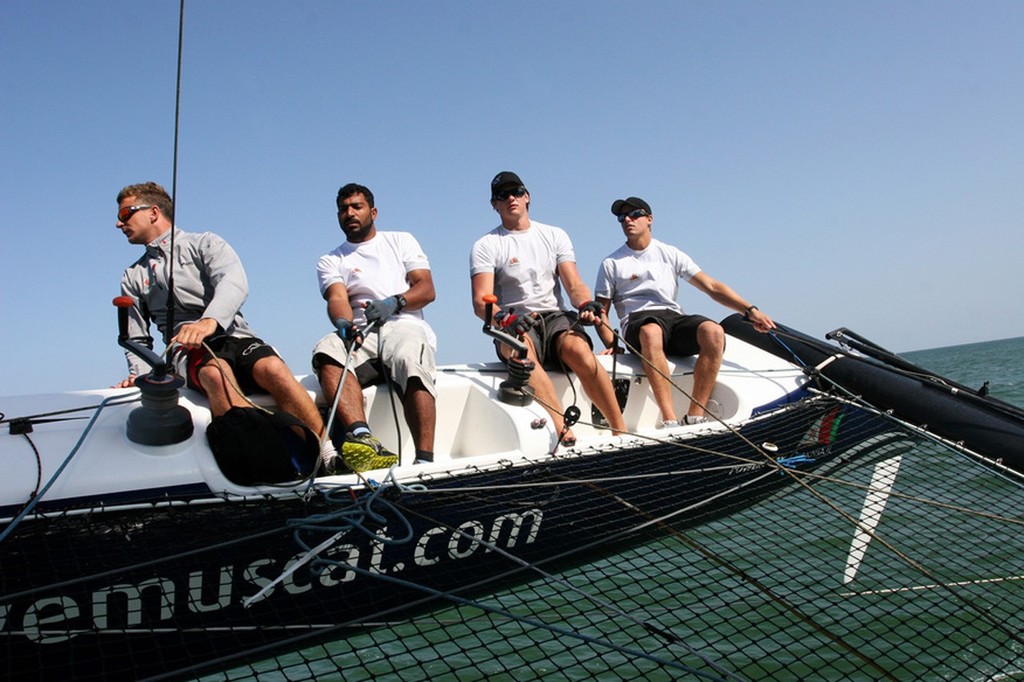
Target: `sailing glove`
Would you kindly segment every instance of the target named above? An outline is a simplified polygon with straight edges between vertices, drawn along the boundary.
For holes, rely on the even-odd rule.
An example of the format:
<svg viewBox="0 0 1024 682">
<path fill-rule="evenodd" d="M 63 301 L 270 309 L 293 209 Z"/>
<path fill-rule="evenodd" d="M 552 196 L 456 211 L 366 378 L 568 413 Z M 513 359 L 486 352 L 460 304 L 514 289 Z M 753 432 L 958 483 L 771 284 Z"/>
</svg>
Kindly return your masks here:
<svg viewBox="0 0 1024 682">
<path fill-rule="evenodd" d="M 514 308 L 510 308 L 506 311 L 502 311 L 495 316 L 495 320 L 498 324 L 499 328 L 508 333 L 517 337 L 521 337 L 528 333 L 537 323 L 537 319 L 528 314 L 522 315 L 515 315 Z"/>
<path fill-rule="evenodd" d="M 365 308 L 364 313 L 367 321 L 373 323 L 382 324 L 389 318 L 400 310 L 400 304 L 397 296 L 391 296 L 386 298 L 377 300 L 370 301 Z"/>
<path fill-rule="evenodd" d="M 343 318 L 335 320 L 336 333 L 343 342 L 347 351 L 352 351 L 357 350 L 363 344 L 363 338 L 361 330 L 350 320 Z"/>
<path fill-rule="evenodd" d="M 601 304 L 594 300 L 590 300 L 580 305 L 578 310 L 580 314 L 587 312 L 591 312 L 597 321 L 600 321 L 605 308 Z"/>
</svg>

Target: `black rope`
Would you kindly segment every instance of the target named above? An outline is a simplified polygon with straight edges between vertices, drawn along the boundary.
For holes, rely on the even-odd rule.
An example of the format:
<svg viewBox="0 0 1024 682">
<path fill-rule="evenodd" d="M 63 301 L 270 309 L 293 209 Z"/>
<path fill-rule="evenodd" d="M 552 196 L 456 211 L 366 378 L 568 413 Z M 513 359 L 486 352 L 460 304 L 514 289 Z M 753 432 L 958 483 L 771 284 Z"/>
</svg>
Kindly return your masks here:
<svg viewBox="0 0 1024 682">
<path fill-rule="evenodd" d="M 45 419 L 43 418 L 59 415 L 70 414 L 80 412 L 97 410 L 104 406 L 103 404 L 91 405 L 60 410 L 18 417 L 7 418 L 0 412 L 0 424 L 12 423 L 32 423 L 36 424 L 41 423 L 76 420 L 83 419 L 87 417 L 77 417 L 62 419 Z M 136 394 L 122 401 L 106 403 L 106 406 L 114 406 L 138 402 L 142 399 L 140 394 Z"/>
<path fill-rule="evenodd" d="M 27 431 L 19 434 L 23 435 L 33 451 L 37 468 L 37 479 L 34 489 L 27 499 L 22 504 L 17 511 L 12 514 L 12 517 L 16 518 L 32 503 L 39 493 L 42 485 L 42 473 L 41 453 Z"/>
</svg>

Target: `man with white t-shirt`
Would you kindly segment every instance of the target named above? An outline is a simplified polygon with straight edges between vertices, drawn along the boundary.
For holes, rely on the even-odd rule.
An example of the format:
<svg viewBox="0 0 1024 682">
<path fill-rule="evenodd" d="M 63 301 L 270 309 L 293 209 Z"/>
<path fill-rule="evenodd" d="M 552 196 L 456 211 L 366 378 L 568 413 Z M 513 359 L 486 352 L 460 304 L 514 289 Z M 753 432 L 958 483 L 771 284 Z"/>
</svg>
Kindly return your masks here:
<svg viewBox="0 0 1024 682">
<path fill-rule="evenodd" d="M 608 304 L 614 304 L 628 349 L 637 349 L 650 366 L 646 372 L 665 427 L 675 426 L 679 423 L 673 406 L 666 354 L 689 356 L 697 354 L 691 400 L 684 422 L 690 424 L 706 421 L 705 410 L 721 366 L 725 345 L 725 332 L 718 323 L 699 315 L 687 315 L 676 301 L 679 279 L 685 280 L 722 305 L 743 313 L 758 331 L 767 332 L 776 326 L 771 318 L 749 303 L 727 285 L 704 273 L 687 254 L 652 237 L 653 214 L 648 203 L 636 196 L 613 201 L 611 211 L 619 220 L 627 242 L 603 260 L 596 279 L 595 297 L 602 307 L 602 324 L 598 326 L 598 333 L 607 348 L 614 344 L 614 334 L 607 318 Z"/>
<path fill-rule="evenodd" d="M 321 294 L 327 302 L 327 313 L 337 332 L 322 337 L 313 352 L 313 365 L 328 405 L 333 404 L 346 362 L 351 364 L 338 401 L 338 417 L 346 435 L 340 454 L 346 466 L 354 471 L 391 467 L 399 460 L 373 436 L 366 421 L 361 387 L 390 379 L 401 393 L 405 416 L 416 450 L 416 463 L 432 462 L 436 419 L 435 366 L 436 338 L 421 310 L 436 298 L 428 260 L 414 236 L 407 232 L 377 231 L 375 225 L 377 213 L 372 192 L 364 186 L 349 182 L 337 194 L 338 221 L 347 238 L 338 248 L 320 258 L 317 269 Z"/>
<path fill-rule="evenodd" d="M 528 358 L 535 367 L 529 374 L 529 384 L 538 400 L 551 416 L 562 443 L 568 445 L 576 442 L 570 429 L 565 428 L 564 419 L 553 384 L 545 369 L 568 369 L 576 373 L 586 393 L 605 417 L 614 434 L 625 432 L 625 425 L 610 378 L 594 355 L 590 337 L 580 328 L 580 324 L 594 324 L 596 311 L 600 310 L 578 272 L 573 246 L 566 232 L 560 228 L 533 221 L 529 217 L 530 194 L 516 173 L 502 171 L 491 180 L 491 205 L 500 216 L 501 224 L 475 242 L 471 252 L 470 265 L 474 311 L 482 320 L 486 314 L 485 296 L 495 295 L 499 302 L 493 316 L 500 326 L 522 337 L 528 348 Z M 507 345 L 499 344 L 498 351 L 507 362 L 515 362 Z M 562 286 L 577 312 L 564 310 L 561 292 Z"/>
</svg>

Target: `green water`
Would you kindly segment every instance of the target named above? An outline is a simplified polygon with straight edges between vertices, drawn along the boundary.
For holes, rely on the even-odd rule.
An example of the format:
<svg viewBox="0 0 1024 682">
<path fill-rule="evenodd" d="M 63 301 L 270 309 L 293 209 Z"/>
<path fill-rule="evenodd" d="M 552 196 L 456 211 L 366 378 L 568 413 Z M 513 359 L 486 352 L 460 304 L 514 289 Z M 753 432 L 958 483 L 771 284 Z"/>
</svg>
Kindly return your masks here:
<svg viewBox="0 0 1024 682">
<path fill-rule="evenodd" d="M 1015 338 L 904 353 L 903 358 L 974 389 L 980 388 L 985 382 L 989 382 L 989 395 L 1024 408 L 1024 337 Z"/>
</svg>

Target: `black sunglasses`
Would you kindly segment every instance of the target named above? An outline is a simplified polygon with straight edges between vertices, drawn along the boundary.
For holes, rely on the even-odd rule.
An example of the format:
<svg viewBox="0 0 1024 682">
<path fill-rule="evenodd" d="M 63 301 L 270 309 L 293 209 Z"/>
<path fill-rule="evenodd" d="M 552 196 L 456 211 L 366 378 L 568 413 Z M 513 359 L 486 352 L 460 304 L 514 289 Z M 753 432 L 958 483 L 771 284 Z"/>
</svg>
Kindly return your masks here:
<svg viewBox="0 0 1024 682">
<path fill-rule="evenodd" d="M 528 190 L 523 186 L 519 186 L 514 188 L 497 192 L 492 195 L 492 201 L 504 201 L 510 196 L 520 198 L 526 195 Z"/>
<path fill-rule="evenodd" d="M 634 209 L 634 210 L 620 214 L 618 216 L 618 221 L 623 224 L 627 218 L 636 219 L 650 215 L 648 213 L 648 212 L 642 209 Z"/>
</svg>

